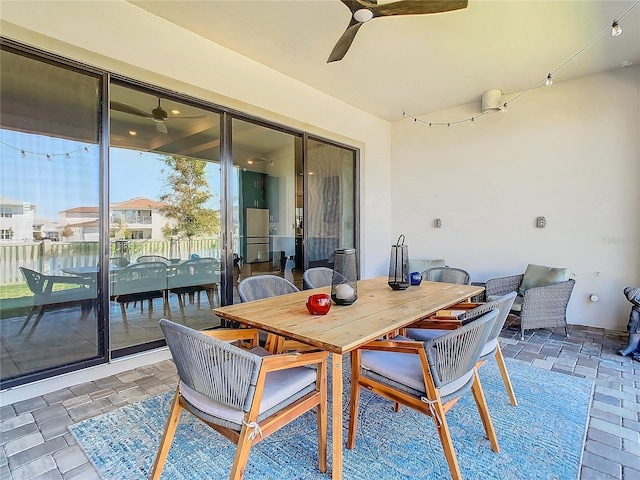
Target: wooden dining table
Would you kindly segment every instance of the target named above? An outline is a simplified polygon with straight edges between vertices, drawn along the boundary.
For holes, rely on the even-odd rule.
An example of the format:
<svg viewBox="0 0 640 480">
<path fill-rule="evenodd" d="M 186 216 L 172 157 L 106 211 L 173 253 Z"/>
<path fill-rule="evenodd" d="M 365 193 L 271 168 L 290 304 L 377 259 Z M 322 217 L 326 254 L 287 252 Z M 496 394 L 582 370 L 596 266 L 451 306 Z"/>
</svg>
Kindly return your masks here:
<svg viewBox="0 0 640 480">
<path fill-rule="evenodd" d="M 392 290 L 388 285 L 386 276 L 358 281 L 358 300 L 350 306 L 332 305 L 327 315 L 311 315 L 306 308 L 306 298 L 314 293 L 330 293 L 330 287 L 307 290 L 250 302 L 212 309 L 214 314 L 225 320 L 239 323 L 315 346 L 332 354 L 332 461 L 331 465 L 332 479 L 342 479 L 343 432 L 342 411 L 343 380 L 342 356 L 371 341 L 393 332 L 482 292 L 485 287 L 423 281 L 419 286 L 411 286 L 405 290 Z"/>
</svg>

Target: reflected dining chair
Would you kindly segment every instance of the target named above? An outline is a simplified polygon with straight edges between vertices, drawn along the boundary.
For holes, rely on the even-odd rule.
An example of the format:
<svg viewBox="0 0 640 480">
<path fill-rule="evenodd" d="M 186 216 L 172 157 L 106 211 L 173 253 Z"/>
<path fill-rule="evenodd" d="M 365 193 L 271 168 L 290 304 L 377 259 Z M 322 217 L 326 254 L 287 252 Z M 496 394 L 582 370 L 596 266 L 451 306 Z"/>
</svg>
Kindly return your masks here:
<svg viewBox="0 0 640 480">
<path fill-rule="evenodd" d="M 177 369 L 179 380 L 150 478 L 154 480 L 160 479 L 183 408 L 237 445 L 229 479 L 242 479 L 251 447 L 310 410 L 315 409 L 317 414 L 318 462 L 320 472 L 327 470 L 327 352 L 273 355 L 258 346 L 258 329 L 219 329 L 200 332 L 162 318 L 160 324 Z M 230 342 L 248 342 L 251 349 L 246 350 Z M 195 429 L 190 434 L 198 434 Z M 206 450 L 202 455 L 210 455 Z"/>
<path fill-rule="evenodd" d="M 498 340 L 499 335 L 503 328 L 508 315 L 516 297 L 516 292 L 511 292 L 493 300 L 470 309 L 454 318 L 444 318 L 440 317 L 429 319 L 429 326 L 438 321 L 456 320 L 462 325 L 471 321 L 478 316 L 494 309 L 498 310 L 497 318 L 493 326 L 486 343 L 482 350 L 478 363 L 478 367 L 494 357 L 498 366 L 512 406 L 517 406 L 517 401 Z M 414 340 L 427 341 L 450 332 L 451 329 L 420 328 L 420 322 L 415 322 L 411 327 L 406 329 L 406 336 Z M 452 307 L 452 310 L 468 308 L 469 305 L 473 306 L 476 304 L 468 304 L 462 303 Z"/>
<path fill-rule="evenodd" d="M 422 276 L 423 280 L 447 283 L 451 283 L 465 285 L 469 285 L 470 281 L 470 276 L 468 272 L 462 269 L 458 268 L 444 266 L 442 267 L 432 267 L 422 272 Z"/>
<path fill-rule="evenodd" d="M 283 277 L 267 274 L 248 277 L 239 282 L 237 289 L 242 302 L 248 302 L 301 291 L 293 283 Z M 266 337 L 265 348 L 272 353 L 278 353 L 295 350 L 302 351 L 314 350 L 318 348 L 294 340 L 286 339 L 277 335 L 269 333 Z"/>
<path fill-rule="evenodd" d="M 332 285 L 333 269 L 326 267 L 313 267 L 309 268 L 303 272 L 303 281 L 307 288 L 311 289 L 323 287 L 330 286 Z"/>
<path fill-rule="evenodd" d="M 24 322 L 17 334 L 21 334 L 37 311 L 36 318 L 27 335 L 32 335 L 46 311 L 72 307 L 79 305 L 81 309 L 81 320 L 86 320 L 95 305 L 97 295 L 96 282 L 96 277 L 47 275 L 24 267 L 19 267 L 29 289 L 33 294 L 33 304 Z"/>
<path fill-rule="evenodd" d="M 462 478 L 454 448 L 452 438 L 445 415 L 460 397 L 471 391 L 487 436 L 494 452 L 499 452 L 499 447 L 476 367 L 479 358 L 498 314 L 495 308 L 458 329 L 424 343 L 410 340 L 404 337 L 396 337 L 391 340 L 377 340 L 369 343 L 351 353 L 351 365 L 352 371 L 347 448 L 355 449 L 360 389 L 364 388 L 393 402 L 404 405 L 433 418 L 444 452 L 451 476 L 454 480 Z M 393 423 L 387 426 L 389 434 L 393 434 Z"/>
</svg>

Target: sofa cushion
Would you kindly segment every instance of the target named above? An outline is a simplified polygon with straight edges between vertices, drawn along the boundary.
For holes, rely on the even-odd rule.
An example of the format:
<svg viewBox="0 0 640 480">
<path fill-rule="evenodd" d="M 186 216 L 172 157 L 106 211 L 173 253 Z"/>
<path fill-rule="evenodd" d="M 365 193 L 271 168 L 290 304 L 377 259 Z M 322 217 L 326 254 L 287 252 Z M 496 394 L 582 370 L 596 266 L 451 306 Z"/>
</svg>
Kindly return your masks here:
<svg viewBox="0 0 640 480">
<path fill-rule="evenodd" d="M 565 281 L 569 279 L 570 270 L 567 268 L 558 268 L 529 264 L 524 274 L 518 290 L 518 295 L 524 295 L 526 291 L 531 288 L 545 286 Z"/>
</svg>

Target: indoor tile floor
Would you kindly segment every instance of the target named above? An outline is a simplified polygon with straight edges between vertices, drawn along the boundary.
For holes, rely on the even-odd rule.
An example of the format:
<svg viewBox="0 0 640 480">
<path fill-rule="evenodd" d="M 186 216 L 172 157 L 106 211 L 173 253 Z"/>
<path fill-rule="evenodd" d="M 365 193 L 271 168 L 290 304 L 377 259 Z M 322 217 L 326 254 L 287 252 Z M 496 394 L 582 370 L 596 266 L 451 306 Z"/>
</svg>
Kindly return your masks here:
<svg viewBox="0 0 640 480">
<path fill-rule="evenodd" d="M 626 341 L 626 333 L 586 327 L 572 327 L 570 337 L 566 338 L 562 329 L 529 332 L 524 341 L 520 341 L 519 331 L 508 325 L 502 332 L 501 342 L 505 356 L 517 361 L 565 374 L 589 378 L 595 382 L 580 475 L 580 480 L 601 479 L 640 479 L 640 363 L 632 361 L 629 357 L 620 357 L 616 352 Z M 95 479 L 99 477 L 67 429 L 69 425 L 174 388 L 177 379 L 173 362 L 165 361 L 2 407 L 0 414 L 0 478 L 17 480 L 30 479 Z"/>
</svg>

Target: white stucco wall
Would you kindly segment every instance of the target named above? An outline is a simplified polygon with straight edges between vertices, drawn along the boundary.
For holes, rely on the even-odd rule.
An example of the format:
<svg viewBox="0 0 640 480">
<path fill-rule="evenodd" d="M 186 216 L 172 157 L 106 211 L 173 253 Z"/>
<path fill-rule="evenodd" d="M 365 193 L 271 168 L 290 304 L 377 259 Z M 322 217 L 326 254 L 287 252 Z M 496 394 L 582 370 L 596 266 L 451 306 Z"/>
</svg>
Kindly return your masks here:
<svg viewBox="0 0 640 480">
<path fill-rule="evenodd" d="M 568 267 L 575 273 L 576 284 L 568 310 L 569 323 L 626 330 L 630 307 L 621 291 L 626 285 L 640 285 L 640 67 L 636 66 L 532 90 L 510 105 L 507 112 L 488 115 L 478 119 L 475 126 L 430 127 L 407 118 L 392 125 L 393 192 L 392 231 L 405 233 L 411 258 L 445 258 L 448 264 L 469 270 L 473 281 L 482 281 L 492 277 L 523 272 L 528 263 Z M 420 117 L 421 121 L 446 122 L 468 118 L 481 112 L 479 99 L 476 103 Z M 535 228 L 537 216 L 546 216 L 547 228 Z M 433 218 L 442 218 L 442 229 L 433 228 Z M 597 294 L 600 300 L 596 303 L 589 301 L 590 294 Z"/>
</svg>

